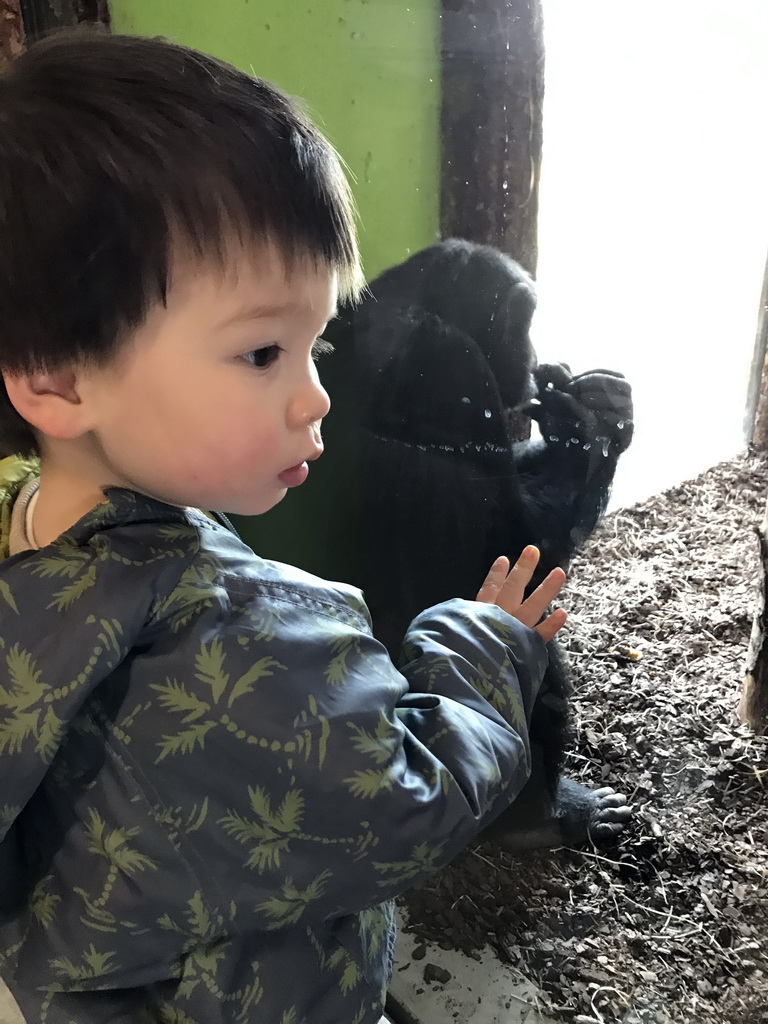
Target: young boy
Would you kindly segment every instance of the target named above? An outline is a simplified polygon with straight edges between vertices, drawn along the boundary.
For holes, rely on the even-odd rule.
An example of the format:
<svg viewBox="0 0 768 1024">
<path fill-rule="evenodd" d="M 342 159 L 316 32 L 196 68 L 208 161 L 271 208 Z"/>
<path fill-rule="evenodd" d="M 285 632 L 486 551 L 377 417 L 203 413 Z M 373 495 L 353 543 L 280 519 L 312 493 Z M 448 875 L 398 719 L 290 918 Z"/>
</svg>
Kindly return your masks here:
<svg viewBox="0 0 768 1024">
<path fill-rule="evenodd" d="M 338 299 L 359 293 L 360 276 L 350 195 L 333 149 L 283 95 L 215 59 L 163 41 L 89 34 L 55 38 L 32 47 L 0 82 L 0 444 L 0 607 L 0 969 L 28 1020 L 43 1024 L 153 1022 L 184 1024 L 373 1024 L 381 1014 L 394 945 L 392 898 L 450 859 L 515 798 L 529 774 L 527 723 L 546 660 L 545 643 L 565 621 L 562 610 L 538 622 L 565 577 L 558 569 L 528 601 L 521 600 L 538 555 L 528 548 L 512 572 L 498 559 L 475 602 L 457 599 L 427 611 L 412 623 L 399 672 L 373 637 L 360 592 L 255 556 L 212 509 L 248 515 L 262 514 L 302 481 L 322 450 L 320 424 L 329 407 L 312 358 Z"/>
</svg>

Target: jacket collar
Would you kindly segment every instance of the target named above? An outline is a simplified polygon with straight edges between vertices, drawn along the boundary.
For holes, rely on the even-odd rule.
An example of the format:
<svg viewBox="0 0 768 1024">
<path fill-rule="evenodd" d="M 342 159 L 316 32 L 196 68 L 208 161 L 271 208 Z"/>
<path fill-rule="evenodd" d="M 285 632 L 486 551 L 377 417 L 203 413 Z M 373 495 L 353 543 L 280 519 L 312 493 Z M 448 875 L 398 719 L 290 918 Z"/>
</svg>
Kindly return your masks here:
<svg viewBox="0 0 768 1024">
<path fill-rule="evenodd" d="M 123 488 L 108 488 L 104 493 L 110 501 L 95 508 L 65 533 L 78 543 L 86 542 L 94 533 L 106 527 L 131 522 L 147 521 L 179 524 L 194 521 L 222 525 L 237 537 L 238 533 L 225 516 L 218 513 L 199 512 L 181 509 Z M 10 556 L 10 530 L 13 505 L 20 491 L 28 481 L 40 475 L 40 459 L 11 456 L 0 460 L 0 562 Z"/>
</svg>

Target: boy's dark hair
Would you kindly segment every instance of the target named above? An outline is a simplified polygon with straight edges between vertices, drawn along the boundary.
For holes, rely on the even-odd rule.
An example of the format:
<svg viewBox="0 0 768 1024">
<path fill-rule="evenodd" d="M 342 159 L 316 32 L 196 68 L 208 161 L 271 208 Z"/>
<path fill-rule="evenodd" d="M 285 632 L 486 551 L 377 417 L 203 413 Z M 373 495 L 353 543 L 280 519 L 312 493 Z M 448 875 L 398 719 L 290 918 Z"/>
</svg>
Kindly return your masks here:
<svg viewBox="0 0 768 1024">
<path fill-rule="evenodd" d="M 163 40 L 109 34 L 92 29 L 59 34 L 34 45 L 0 77 L 0 370 L 19 372 L 56 369 L 80 361 L 106 362 L 114 355 L 127 331 L 141 324 L 151 304 L 166 297 L 173 241 L 190 247 L 194 254 L 223 260 L 228 240 L 273 242 L 289 270 L 305 256 L 339 271 L 341 298 L 355 297 L 361 284 L 353 201 L 336 152 L 292 102 L 272 86 L 212 57 Z M 0 454 L 35 454 L 38 446 L 33 432 L 12 406 L 0 377 Z"/>
</svg>

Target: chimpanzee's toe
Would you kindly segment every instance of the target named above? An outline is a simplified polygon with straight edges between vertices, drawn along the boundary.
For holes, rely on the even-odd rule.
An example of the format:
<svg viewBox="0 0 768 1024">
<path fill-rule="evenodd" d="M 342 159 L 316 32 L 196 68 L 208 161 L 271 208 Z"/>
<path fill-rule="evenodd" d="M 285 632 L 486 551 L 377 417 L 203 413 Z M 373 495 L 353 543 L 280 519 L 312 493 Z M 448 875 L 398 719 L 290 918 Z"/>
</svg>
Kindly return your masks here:
<svg viewBox="0 0 768 1024">
<path fill-rule="evenodd" d="M 560 823 L 563 836 L 569 844 L 582 843 L 589 839 L 593 841 L 610 841 L 620 833 L 631 818 L 632 812 L 624 794 L 618 793 L 610 787 L 602 787 L 595 790 L 562 776 L 558 785 L 555 814 Z"/>
<path fill-rule="evenodd" d="M 609 843 L 616 839 L 632 816 L 632 809 L 625 796 L 609 787 L 602 787 L 595 790 L 566 777 L 560 777 L 553 806 L 543 797 L 537 813 L 532 810 L 530 801 L 518 810 L 514 805 L 482 834 L 482 838 L 516 854 L 522 854 L 535 849 L 579 845 L 590 841 L 594 843 Z"/>
<path fill-rule="evenodd" d="M 632 809 L 628 804 L 624 794 L 618 793 L 609 787 L 604 787 L 592 792 L 593 804 L 590 821 L 588 825 L 588 833 L 593 839 L 607 841 L 612 839 L 622 831 L 632 815 Z"/>
</svg>

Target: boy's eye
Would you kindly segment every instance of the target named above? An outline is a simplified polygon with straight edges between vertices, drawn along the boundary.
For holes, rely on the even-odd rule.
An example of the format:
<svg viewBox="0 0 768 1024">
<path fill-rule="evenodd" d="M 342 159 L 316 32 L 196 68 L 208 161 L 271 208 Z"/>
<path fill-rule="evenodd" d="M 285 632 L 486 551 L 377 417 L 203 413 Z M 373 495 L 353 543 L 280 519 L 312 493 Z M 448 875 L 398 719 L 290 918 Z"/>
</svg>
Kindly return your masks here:
<svg viewBox="0 0 768 1024">
<path fill-rule="evenodd" d="M 282 349 L 276 344 L 271 344 L 244 354 L 243 358 L 249 363 L 257 368 L 267 368 L 273 364 L 277 359 Z"/>
<path fill-rule="evenodd" d="M 316 340 L 313 345 L 311 354 L 313 359 L 316 360 L 321 356 L 330 354 L 334 352 L 334 347 L 332 344 L 321 337 Z"/>
</svg>

